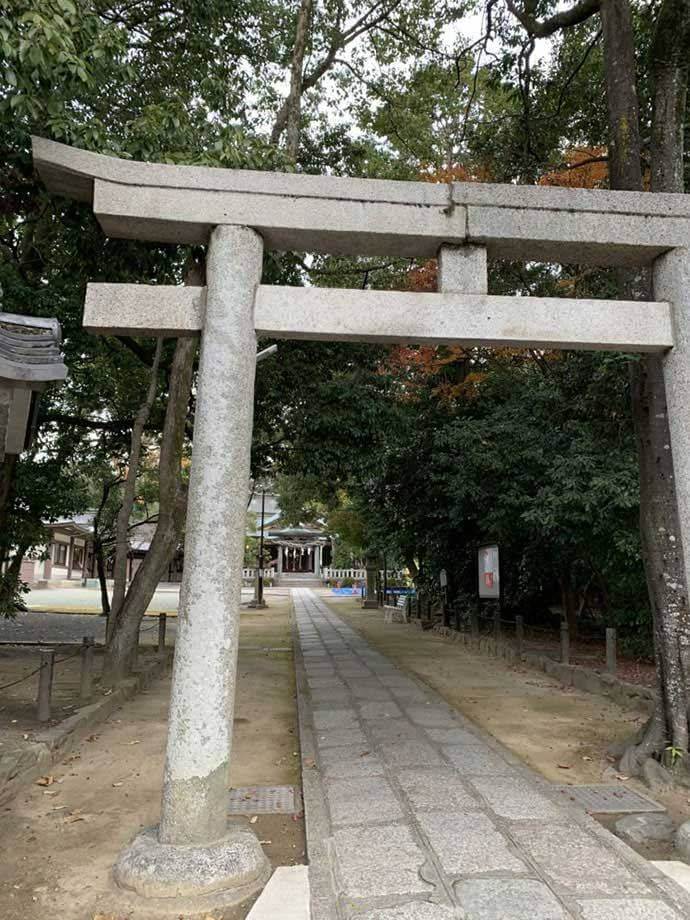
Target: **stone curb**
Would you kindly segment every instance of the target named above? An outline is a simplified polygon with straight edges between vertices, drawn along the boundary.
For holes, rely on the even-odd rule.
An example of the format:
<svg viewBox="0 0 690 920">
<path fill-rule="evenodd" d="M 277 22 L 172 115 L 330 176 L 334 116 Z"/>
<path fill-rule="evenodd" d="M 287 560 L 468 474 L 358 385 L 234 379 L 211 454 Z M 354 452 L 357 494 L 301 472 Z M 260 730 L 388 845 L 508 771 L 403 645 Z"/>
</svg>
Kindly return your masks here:
<svg viewBox="0 0 690 920">
<path fill-rule="evenodd" d="M 467 633 L 457 631 L 445 626 L 437 625 L 432 628 L 436 634 L 462 644 L 470 650 L 490 657 L 501 658 L 513 664 L 523 663 L 556 679 L 565 687 L 572 687 L 588 693 L 603 695 L 625 707 L 639 709 L 646 713 L 650 711 L 656 698 L 654 691 L 646 687 L 623 681 L 610 674 L 602 673 L 576 665 L 566 665 L 547 656 L 525 651 L 520 657 L 512 644 L 503 642 L 496 643 L 493 638 L 483 637 L 477 640 Z"/>
<path fill-rule="evenodd" d="M 317 752 L 313 729 L 310 724 L 309 691 L 295 613 L 293 598 L 290 597 L 291 612 L 300 749 L 303 803 L 304 807 L 306 856 L 309 869 L 310 902 L 311 920 L 333 920 L 339 915 L 334 895 L 335 887 L 332 865 L 327 842 L 330 838 L 330 824 L 327 817 L 327 807 L 319 773 L 315 766 L 317 762 Z"/>
<path fill-rule="evenodd" d="M 47 769 L 75 748 L 78 743 L 126 702 L 166 673 L 172 657 L 169 652 L 165 657 L 154 661 L 134 676 L 125 680 L 111 693 L 84 707 L 55 726 L 36 734 L 33 743 L 20 751 L 8 752 L 0 756 L 0 805 L 12 798 L 19 787 L 32 781 L 44 774 Z"/>
</svg>

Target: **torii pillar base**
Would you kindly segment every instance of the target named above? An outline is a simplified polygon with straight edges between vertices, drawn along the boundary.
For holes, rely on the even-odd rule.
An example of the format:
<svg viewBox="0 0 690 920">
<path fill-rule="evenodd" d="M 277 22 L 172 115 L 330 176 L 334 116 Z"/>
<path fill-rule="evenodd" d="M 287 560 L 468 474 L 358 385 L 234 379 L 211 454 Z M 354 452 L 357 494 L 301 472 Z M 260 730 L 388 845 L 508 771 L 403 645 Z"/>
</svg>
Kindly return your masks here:
<svg viewBox="0 0 690 920">
<path fill-rule="evenodd" d="M 121 913 L 126 901 L 141 920 L 176 920 L 181 914 L 186 918 L 203 918 L 241 903 L 262 890 L 272 871 L 254 833 L 238 824 L 230 824 L 227 835 L 214 843 L 201 846 L 164 844 L 159 841 L 157 827 L 141 832 L 121 855 L 114 869 L 114 877 L 118 887 L 116 908 Z"/>
</svg>

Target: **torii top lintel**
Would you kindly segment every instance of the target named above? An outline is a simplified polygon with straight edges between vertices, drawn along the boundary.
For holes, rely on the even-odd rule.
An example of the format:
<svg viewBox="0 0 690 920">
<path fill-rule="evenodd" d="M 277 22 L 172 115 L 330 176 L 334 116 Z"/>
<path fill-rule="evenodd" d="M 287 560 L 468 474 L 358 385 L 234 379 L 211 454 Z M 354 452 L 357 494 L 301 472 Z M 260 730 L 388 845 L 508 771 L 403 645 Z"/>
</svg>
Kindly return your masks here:
<svg viewBox="0 0 690 920">
<path fill-rule="evenodd" d="M 205 243 L 216 224 L 241 224 L 258 230 L 269 249 L 307 251 L 354 255 L 434 256 L 442 243 L 486 245 L 489 257 L 607 265 L 647 264 L 662 253 L 690 242 L 690 198 L 680 194 L 659 194 L 493 184 L 410 182 L 318 176 L 138 162 L 97 154 L 34 137 L 33 153 L 36 168 L 50 191 L 90 203 L 107 235 L 160 242 Z"/>
</svg>

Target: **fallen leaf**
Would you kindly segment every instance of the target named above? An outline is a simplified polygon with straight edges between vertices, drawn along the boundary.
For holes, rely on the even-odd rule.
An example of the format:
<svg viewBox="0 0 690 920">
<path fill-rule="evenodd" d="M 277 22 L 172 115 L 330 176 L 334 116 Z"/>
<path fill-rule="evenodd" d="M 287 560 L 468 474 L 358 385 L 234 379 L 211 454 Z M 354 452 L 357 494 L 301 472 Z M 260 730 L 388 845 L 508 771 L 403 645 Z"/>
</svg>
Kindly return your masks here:
<svg viewBox="0 0 690 920">
<path fill-rule="evenodd" d="M 44 790 L 43 794 L 49 796 L 54 796 L 59 794 L 59 790 Z"/>
<path fill-rule="evenodd" d="M 141 743 L 141 741 L 139 740 L 133 740 L 129 742 L 128 741 L 128 745 L 136 745 Z"/>
<path fill-rule="evenodd" d="M 559 769 L 568 770 L 572 768 L 572 765 L 568 765 L 559 763 L 557 765 Z"/>
<path fill-rule="evenodd" d="M 592 762 L 592 758 L 586 755 L 582 757 L 582 760 L 588 762 Z"/>
<path fill-rule="evenodd" d="M 115 789 L 116 788 L 123 786 L 125 784 L 122 782 L 115 782 L 117 783 L 112 783 L 112 785 Z"/>
<path fill-rule="evenodd" d="M 65 823 L 74 823 L 80 821 L 85 821 L 86 817 L 85 816 L 73 813 L 65 817 Z"/>
<path fill-rule="evenodd" d="M 258 818 L 258 816 L 254 816 L 250 818 L 250 822 L 251 824 L 255 824 L 257 822 Z"/>
<path fill-rule="evenodd" d="M 630 777 L 626 775 L 620 774 L 615 774 L 615 778 L 619 780 L 624 782 L 628 780 L 629 780 Z"/>
<path fill-rule="evenodd" d="M 35 784 L 41 786 L 50 786 L 56 781 L 52 775 L 47 775 L 38 779 Z"/>
</svg>

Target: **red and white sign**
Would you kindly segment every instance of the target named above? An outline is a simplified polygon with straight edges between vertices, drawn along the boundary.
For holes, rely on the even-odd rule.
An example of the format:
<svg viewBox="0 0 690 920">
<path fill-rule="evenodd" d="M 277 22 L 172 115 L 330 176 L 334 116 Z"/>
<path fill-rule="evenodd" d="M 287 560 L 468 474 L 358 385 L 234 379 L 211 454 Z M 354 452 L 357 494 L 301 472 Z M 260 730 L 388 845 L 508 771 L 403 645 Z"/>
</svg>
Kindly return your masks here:
<svg viewBox="0 0 690 920">
<path fill-rule="evenodd" d="M 495 599 L 500 598 L 499 561 L 499 549 L 497 545 L 493 544 L 484 546 L 478 548 L 478 586 L 480 598 Z"/>
</svg>

